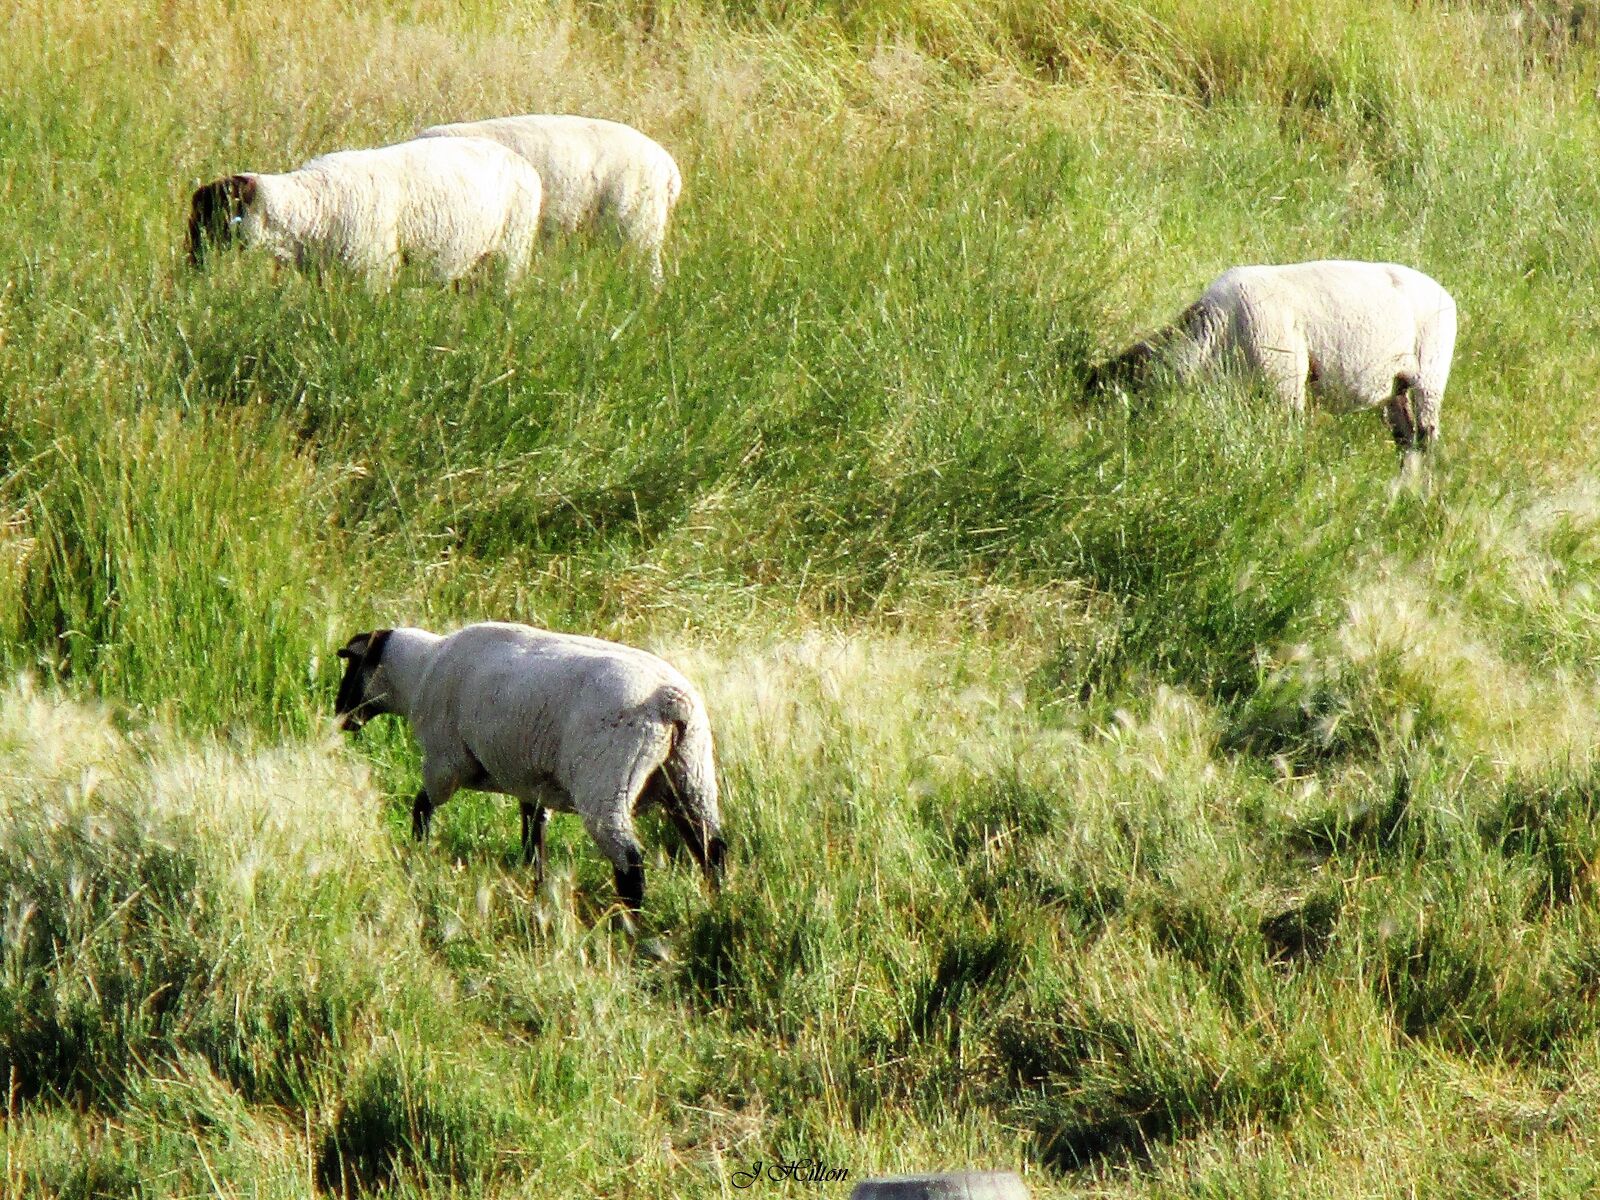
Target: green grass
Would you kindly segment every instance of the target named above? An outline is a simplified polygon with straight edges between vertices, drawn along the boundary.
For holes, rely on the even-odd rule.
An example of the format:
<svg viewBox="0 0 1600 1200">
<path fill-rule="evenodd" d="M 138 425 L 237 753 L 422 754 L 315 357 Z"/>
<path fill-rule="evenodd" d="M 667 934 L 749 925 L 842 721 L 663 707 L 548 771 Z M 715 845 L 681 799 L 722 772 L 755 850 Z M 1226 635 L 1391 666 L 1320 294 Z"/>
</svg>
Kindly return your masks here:
<svg viewBox="0 0 1600 1200">
<path fill-rule="evenodd" d="M 11 22 L 0 101 L 0 1033 L 7 1195 L 723 1196 L 756 1160 L 819 1159 L 861 1175 L 969 1165 L 1022 1169 L 1037 1196 L 1588 1195 L 1600 1177 L 1596 785 L 1599 504 L 1592 476 L 1600 329 L 1595 26 L 1582 6 L 1109 3 L 632 3 L 269 7 L 198 0 L 182 6 L 26 3 Z M 331 729 L 337 646 L 358 629 L 497 617 L 628 639 L 659 649 L 704 686 L 716 731 L 734 874 L 712 899 L 666 824 L 647 817 L 648 929 L 671 953 L 651 962 L 610 924 L 611 873 L 573 821 L 555 820 L 546 889 L 520 866 L 512 804 L 468 793 L 441 813 L 427 848 L 409 843 L 416 750 L 392 722 L 342 740 Z M 520 110 L 591 111 L 635 122 L 671 147 L 686 171 L 660 292 L 611 244 L 550 245 L 515 293 L 306 278 L 239 255 L 195 275 L 181 257 L 188 192 L 214 175 L 402 137 L 433 121 Z M 1288 418 L 1250 381 L 1221 379 L 1124 403 L 1084 396 L 1086 366 L 1175 314 L 1227 265 L 1325 256 L 1404 260 L 1439 277 L 1463 312 L 1440 449 L 1420 486 L 1405 489 L 1376 416 Z"/>
</svg>

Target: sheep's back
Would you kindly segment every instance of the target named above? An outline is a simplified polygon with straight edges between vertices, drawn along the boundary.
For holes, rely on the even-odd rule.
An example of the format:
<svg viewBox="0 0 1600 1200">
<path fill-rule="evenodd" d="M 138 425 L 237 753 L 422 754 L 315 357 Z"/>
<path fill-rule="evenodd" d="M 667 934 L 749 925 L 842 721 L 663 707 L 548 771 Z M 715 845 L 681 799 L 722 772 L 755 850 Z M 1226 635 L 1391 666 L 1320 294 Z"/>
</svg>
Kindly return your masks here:
<svg viewBox="0 0 1600 1200">
<path fill-rule="evenodd" d="M 479 623 L 444 639 L 429 670 L 427 692 L 439 699 L 438 711 L 454 714 L 455 733 L 501 784 L 515 785 L 514 776 L 560 776 L 564 762 L 598 741 L 629 736 L 625 731 L 673 719 L 662 700 L 676 694 L 697 710 L 704 710 L 698 694 L 688 680 L 656 655 L 617 643 L 507 624 Z"/>
<path fill-rule="evenodd" d="M 491 139 L 523 157 L 538 170 L 545 188 L 544 222 L 569 231 L 624 203 L 626 193 L 635 188 L 663 188 L 675 199 L 677 167 L 669 151 L 640 131 L 618 122 L 564 114 L 532 114 L 429 127 L 419 134 L 420 139 L 461 136 Z"/>
<path fill-rule="evenodd" d="M 1361 311 L 1388 322 L 1415 319 L 1416 314 L 1454 305 L 1448 294 L 1437 281 L 1417 270 L 1397 264 L 1338 260 L 1327 260 L 1308 263 L 1235 267 L 1224 273 L 1207 289 L 1206 298 L 1234 307 L 1242 301 L 1259 306 L 1270 305 L 1291 310 L 1311 321 L 1343 320 Z"/>
</svg>

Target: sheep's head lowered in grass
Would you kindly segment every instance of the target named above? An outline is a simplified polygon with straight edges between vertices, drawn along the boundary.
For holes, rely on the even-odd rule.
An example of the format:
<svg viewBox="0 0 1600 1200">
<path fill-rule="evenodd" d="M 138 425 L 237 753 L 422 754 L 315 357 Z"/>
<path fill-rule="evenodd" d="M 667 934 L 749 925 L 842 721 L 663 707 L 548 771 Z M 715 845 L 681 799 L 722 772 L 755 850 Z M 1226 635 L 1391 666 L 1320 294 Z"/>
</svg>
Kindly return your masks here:
<svg viewBox="0 0 1600 1200">
<path fill-rule="evenodd" d="M 256 198 L 256 180 L 250 175 L 236 175 L 206 184 L 193 192 L 188 230 L 188 257 L 192 266 L 198 267 L 203 264 L 207 240 L 222 246 L 236 238 L 238 225 L 246 209 Z"/>
<path fill-rule="evenodd" d="M 336 654 L 346 662 L 346 668 L 334 706 L 343 730 L 357 732 L 371 717 L 391 711 L 387 706 L 388 692 L 380 671 L 382 653 L 392 630 L 382 629 L 355 635 Z"/>
<path fill-rule="evenodd" d="M 1114 357 L 1092 364 L 1086 371 L 1083 381 L 1083 394 L 1087 397 L 1098 397 L 1114 390 L 1139 391 L 1148 386 L 1160 361 L 1160 350 L 1151 340 L 1141 340 Z"/>
</svg>

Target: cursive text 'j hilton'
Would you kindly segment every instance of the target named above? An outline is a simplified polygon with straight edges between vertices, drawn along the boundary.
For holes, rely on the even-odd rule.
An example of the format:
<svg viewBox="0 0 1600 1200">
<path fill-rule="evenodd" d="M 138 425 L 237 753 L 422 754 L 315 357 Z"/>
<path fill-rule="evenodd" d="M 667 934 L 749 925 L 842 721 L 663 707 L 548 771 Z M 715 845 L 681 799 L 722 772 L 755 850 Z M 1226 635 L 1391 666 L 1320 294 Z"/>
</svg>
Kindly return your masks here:
<svg viewBox="0 0 1600 1200">
<path fill-rule="evenodd" d="M 732 1176 L 733 1186 L 738 1189 L 747 1189 L 762 1178 L 776 1183 L 784 1181 L 814 1184 L 847 1181 L 851 1173 L 845 1168 L 828 1166 L 823 1160 L 804 1159 L 768 1161 L 760 1160 L 755 1161 L 748 1170 L 735 1171 Z"/>
</svg>

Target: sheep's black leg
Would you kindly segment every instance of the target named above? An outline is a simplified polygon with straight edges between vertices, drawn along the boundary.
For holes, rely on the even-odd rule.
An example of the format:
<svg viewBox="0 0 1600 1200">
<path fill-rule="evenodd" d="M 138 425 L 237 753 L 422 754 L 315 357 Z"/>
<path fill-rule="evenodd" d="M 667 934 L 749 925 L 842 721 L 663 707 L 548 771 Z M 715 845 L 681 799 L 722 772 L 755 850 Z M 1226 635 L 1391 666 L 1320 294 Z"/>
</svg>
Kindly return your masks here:
<svg viewBox="0 0 1600 1200">
<path fill-rule="evenodd" d="M 641 850 L 636 846 L 628 846 L 624 852 L 624 866 L 614 866 L 615 883 L 618 896 L 627 908 L 635 915 L 641 912 L 644 892 L 644 873 Z"/>
<path fill-rule="evenodd" d="M 726 862 L 727 844 L 719 833 L 713 833 L 708 840 L 706 861 L 704 869 L 709 884 L 714 892 L 720 892 L 726 872 Z"/>
<path fill-rule="evenodd" d="M 535 865 L 535 885 L 541 885 L 544 879 L 546 863 L 545 844 L 545 832 L 549 811 L 542 805 L 521 802 L 522 842 L 524 865 Z"/>
<path fill-rule="evenodd" d="M 664 808 L 683 839 L 695 861 L 703 871 L 707 868 L 707 842 L 705 829 L 692 820 L 676 803 L 664 803 Z"/>
<path fill-rule="evenodd" d="M 725 865 L 727 846 L 725 840 L 706 823 L 695 821 L 684 825 L 684 836 L 706 879 L 708 885 L 713 892 L 720 892 L 726 869 Z"/>
<path fill-rule="evenodd" d="M 427 840 L 434 805 L 429 796 L 426 788 L 420 790 L 413 803 L 412 818 L 412 830 L 414 839 L 420 841 Z"/>
<path fill-rule="evenodd" d="M 713 890 L 719 889 L 724 871 L 726 844 L 716 829 L 697 809 L 693 802 L 676 789 L 665 769 L 655 772 L 647 786 L 645 801 L 659 803 L 676 827 Z"/>
<path fill-rule="evenodd" d="M 581 794 L 573 798 L 574 804 L 591 838 L 613 867 L 617 896 L 632 915 L 638 915 L 642 908 L 645 881 L 642 850 L 633 826 L 634 796 L 623 791 L 598 798 Z"/>
<path fill-rule="evenodd" d="M 720 888 L 726 855 L 726 843 L 710 824 L 698 815 L 687 812 L 679 803 L 672 801 L 663 805 L 713 890 Z"/>
<path fill-rule="evenodd" d="M 1418 448 L 1421 432 L 1413 415 L 1412 394 L 1413 382 L 1407 375 L 1396 376 L 1394 383 L 1395 393 L 1383 406 L 1383 416 L 1399 450 L 1406 451 Z"/>
</svg>

